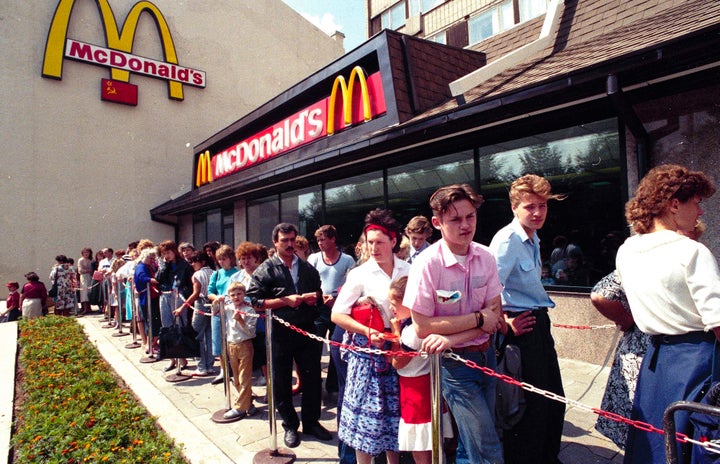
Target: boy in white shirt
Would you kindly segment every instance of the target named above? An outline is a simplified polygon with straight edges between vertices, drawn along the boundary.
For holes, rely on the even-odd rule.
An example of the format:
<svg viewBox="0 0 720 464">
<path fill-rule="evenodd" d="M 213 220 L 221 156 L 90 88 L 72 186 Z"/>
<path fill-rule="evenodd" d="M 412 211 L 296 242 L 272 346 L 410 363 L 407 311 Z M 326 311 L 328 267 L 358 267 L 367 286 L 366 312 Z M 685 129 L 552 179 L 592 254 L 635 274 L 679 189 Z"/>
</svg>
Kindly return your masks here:
<svg viewBox="0 0 720 464">
<path fill-rule="evenodd" d="M 257 320 L 257 314 L 252 307 L 245 302 L 246 290 L 245 286 L 239 282 L 233 282 L 228 289 L 228 295 L 232 303 L 224 308 L 225 313 L 227 345 L 230 364 L 233 375 L 233 382 L 238 392 L 238 396 L 233 407 L 224 414 L 224 419 L 244 418 L 252 415 L 257 411 L 252 403 L 252 362 L 254 353 L 252 340 L 255 336 Z"/>
</svg>

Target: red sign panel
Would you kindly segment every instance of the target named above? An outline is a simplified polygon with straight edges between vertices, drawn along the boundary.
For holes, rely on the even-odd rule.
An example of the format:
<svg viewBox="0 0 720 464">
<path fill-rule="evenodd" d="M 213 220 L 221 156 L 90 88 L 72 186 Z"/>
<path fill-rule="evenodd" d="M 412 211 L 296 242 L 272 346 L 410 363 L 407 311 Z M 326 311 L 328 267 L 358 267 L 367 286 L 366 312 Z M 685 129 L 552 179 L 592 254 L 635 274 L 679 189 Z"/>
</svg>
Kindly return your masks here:
<svg viewBox="0 0 720 464">
<path fill-rule="evenodd" d="M 107 79 L 101 79 L 101 98 L 102 100 L 115 102 L 133 106 L 137 106 L 138 100 L 138 86 L 130 83 Z"/>
</svg>

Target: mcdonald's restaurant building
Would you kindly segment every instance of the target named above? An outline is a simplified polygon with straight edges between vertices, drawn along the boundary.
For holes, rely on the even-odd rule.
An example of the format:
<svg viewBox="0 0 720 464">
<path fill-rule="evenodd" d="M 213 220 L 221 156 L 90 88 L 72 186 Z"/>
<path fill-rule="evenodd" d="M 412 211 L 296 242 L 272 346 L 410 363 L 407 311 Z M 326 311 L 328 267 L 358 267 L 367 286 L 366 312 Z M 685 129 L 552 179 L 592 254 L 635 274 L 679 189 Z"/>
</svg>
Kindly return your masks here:
<svg viewBox="0 0 720 464">
<path fill-rule="evenodd" d="M 644 173 L 652 166 L 672 161 L 702 171 L 719 181 L 717 172 L 720 127 L 720 1 L 549 1 L 546 14 L 476 44 L 462 47 L 446 45 L 389 30 L 381 30 L 368 41 L 284 91 L 210 137 L 194 144 L 193 169 L 175 174 L 194 187 L 177 198 L 157 203 L 151 210 L 152 219 L 176 225 L 178 237 L 200 243 L 212 239 L 234 244 L 246 239 L 271 245 L 271 228 L 280 221 L 294 222 L 309 239 L 320 224 L 336 225 L 341 246 L 351 250 L 360 235 L 364 214 L 377 207 L 391 208 L 403 224 L 417 214 L 429 215 L 428 198 L 438 186 L 468 181 L 484 196 L 475 240 L 487 245 L 496 231 L 511 220 L 507 191 L 510 181 L 530 171 L 548 177 L 557 193 L 568 194 L 564 201 L 551 202 L 549 215 L 541 234 L 543 258 L 548 261 L 555 245 L 565 239 L 582 253 L 573 265 L 549 269 L 555 281 L 547 287 L 557 304 L 552 317 L 556 324 L 590 327 L 608 323 L 590 306 L 588 294 L 593 284 L 614 269 L 614 252 L 628 234 L 623 207 Z M 553 328 L 559 355 L 599 363 L 613 346 L 614 329 L 582 331 L 559 327 Z M 719 195 L 704 202 L 708 231 L 702 240 L 718 255 Z"/>
</svg>

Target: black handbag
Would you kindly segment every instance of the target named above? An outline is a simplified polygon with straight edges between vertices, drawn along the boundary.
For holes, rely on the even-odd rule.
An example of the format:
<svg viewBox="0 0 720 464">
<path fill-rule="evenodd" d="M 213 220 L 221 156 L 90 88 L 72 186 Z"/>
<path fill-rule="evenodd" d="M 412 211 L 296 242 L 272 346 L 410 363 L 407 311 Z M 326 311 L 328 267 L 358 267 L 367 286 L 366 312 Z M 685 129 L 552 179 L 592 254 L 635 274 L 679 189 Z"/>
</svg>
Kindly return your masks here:
<svg viewBox="0 0 720 464">
<path fill-rule="evenodd" d="M 49 297 L 53 298 L 57 297 L 58 293 L 58 286 L 57 279 L 58 281 L 57 274 L 57 270 L 54 272 L 56 272 L 52 287 L 51 288 L 48 293 Z"/>
<path fill-rule="evenodd" d="M 200 357 L 200 343 L 196 338 L 197 334 L 189 324 L 184 324 L 180 318 L 176 318 L 176 322 L 173 326 L 161 328 L 159 334 L 159 349 L 158 360 L 167 359 Z"/>
</svg>

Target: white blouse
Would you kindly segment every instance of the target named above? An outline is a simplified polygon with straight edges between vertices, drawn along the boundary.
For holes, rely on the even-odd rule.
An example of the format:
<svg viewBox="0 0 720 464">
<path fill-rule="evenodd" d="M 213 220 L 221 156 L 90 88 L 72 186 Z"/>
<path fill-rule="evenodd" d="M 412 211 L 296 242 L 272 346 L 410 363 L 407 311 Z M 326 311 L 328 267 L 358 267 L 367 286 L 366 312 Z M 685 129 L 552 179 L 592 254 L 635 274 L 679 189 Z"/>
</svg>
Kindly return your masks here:
<svg viewBox="0 0 720 464">
<path fill-rule="evenodd" d="M 709 330 L 720 326 L 720 272 L 714 256 L 703 244 L 671 231 L 663 231 L 632 236 L 619 248 L 616 259 L 616 266 L 636 324 L 642 331 L 651 335 L 679 335 L 694 331 Z"/>
</svg>

